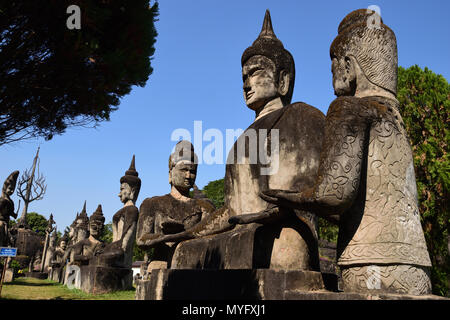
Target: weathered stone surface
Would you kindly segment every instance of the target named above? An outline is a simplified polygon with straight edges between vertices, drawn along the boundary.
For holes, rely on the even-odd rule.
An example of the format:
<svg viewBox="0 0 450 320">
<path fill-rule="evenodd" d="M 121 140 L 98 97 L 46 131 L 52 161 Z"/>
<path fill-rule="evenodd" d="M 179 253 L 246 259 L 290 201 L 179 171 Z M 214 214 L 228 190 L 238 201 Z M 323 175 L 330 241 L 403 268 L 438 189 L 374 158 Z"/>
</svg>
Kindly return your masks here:
<svg viewBox="0 0 450 320">
<path fill-rule="evenodd" d="M 17 213 L 14 212 L 14 204 L 10 197 L 14 192 L 16 186 L 17 178 L 19 174 L 19 171 L 14 171 L 7 177 L 3 184 L 1 193 L 0 198 L 0 246 L 5 247 L 11 244 L 10 237 L 8 230 L 9 227 L 8 224 L 10 217 L 17 218 Z"/>
<path fill-rule="evenodd" d="M 9 269 L 6 269 L 4 278 L 3 282 L 5 283 L 8 282 L 12 282 L 14 279 L 14 270 L 11 268 L 7 268 Z"/>
<path fill-rule="evenodd" d="M 336 278 L 329 275 L 324 275 L 319 272 L 295 270 L 283 271 L 283 270 L 261 269 L 208 270 L 190 270 L 154 269 L 150 280 L 136 280 L 136 300 L 203 300 L 242 299 L 283 300 L 288 292 L 295 290 L 318 290 L 336 287 Z"/>
<path fill-rule="evenodd" d="M 52 267 L 48 275 L 48 279 L 54 281 L 59 282 L 63 282 L 64 269 L 60 267 Z"/>
<path fill-rule="evenodd" d="M 91 294 L 99 294 L 123 290 L 128 290 L 132 288 L 133 276 L 132 270 L 128 268 L 116 268 L 97 266 L 81 266 L 80 270 L 81 280 L 81 284 L 80 289 Z"/>
<path fill-rule="evenodd" d="M 27 256 L 30 257 L 34 257 L 36 253 L 37 253 L 40 249 L 42 253 L 44 242 L 44 237 L 39 235 L 35 232 L 31 230 L 21 228 L 17 230 L 15 243 L 15 247 L 18 247 L 17 251 L 19 255 Z"/>
</svg>

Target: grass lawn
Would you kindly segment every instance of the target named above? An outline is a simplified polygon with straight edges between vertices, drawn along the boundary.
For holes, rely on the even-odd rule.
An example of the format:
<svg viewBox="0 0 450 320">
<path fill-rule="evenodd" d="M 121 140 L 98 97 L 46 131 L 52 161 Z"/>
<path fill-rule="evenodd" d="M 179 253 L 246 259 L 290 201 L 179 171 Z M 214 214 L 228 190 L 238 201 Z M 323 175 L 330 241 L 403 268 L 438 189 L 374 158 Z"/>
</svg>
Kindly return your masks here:
<svg viewBox="0 0 450 320">
<path fill-rule="evenodd" d="M 77 289 L 70 289 L 60 283 L 49 280 L 43 280 L 32 278 L 19 277 L 12 282 L 3 284 L 1 295 L 2 300 L 8 299 L 13 300 L 135 300 L 135 290 L 120 291 L 106 294 L 96 295 L 89 294 Z"/>
</svg>

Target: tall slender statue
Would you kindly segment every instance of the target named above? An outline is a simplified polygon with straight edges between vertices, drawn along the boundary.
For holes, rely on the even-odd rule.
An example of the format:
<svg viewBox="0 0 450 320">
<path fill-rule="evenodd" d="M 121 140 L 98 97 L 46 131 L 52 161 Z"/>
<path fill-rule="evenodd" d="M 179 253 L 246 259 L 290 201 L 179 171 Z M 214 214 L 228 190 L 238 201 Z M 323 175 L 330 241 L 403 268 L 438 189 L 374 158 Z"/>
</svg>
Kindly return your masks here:
<svg viewBox="0 0 450 320">
<path fill-rule="evenodd" d="M 319 263 L 317 237 L 317 219 L 310 212 L 294 210 L 282 205 L 273 205 L 259 197 L 260 190 L 273 189 L 302 189 L 312 186 L 317 171 L 325 117 L 318 109 L 301 102 L 291 104 L 295 77 L 295 66 L 293 58 L 274 33 L 269 11 L 267 11 L 260 34 L 250 47 L 245 50 L 241 58 L 244 100 L 246 104 L 255 114 L 255 120 L 238 139 L 228 154 L 225 177 L 225 205 L 195 227 L 180 233 L 150 239 L 146 244 L 150 246 L 161 242 L 194 239 L 180 243 L 174 255 L 174 263 L 179 268 L 199 268 L 238 269 L 267 268 L 287 270 L 319 270 Z M 273 214 L 281 219 L 267 219 L 266 216 Z"/>
<path fill-rule="evenodd" d="M 384 24 L 380 16 L 372 10 L 361 9 L 352 12 L 343 19 L 338 29 L 338 34 L 330 48 L 334 88 L 337 98 L 331 103 L 326 118 L 325 137 L 317 179 L 312 188 L 298 192 L 271 190 L 264 192 L 264 200 L 304 210 L 309 210 L 326 218 L 336 215 L 339 220 L 339 231 L 337 251 L 338 263 L 342 271 L 344 291 L 383 293 L 395 293 L 419 295 L 431 293 L 429 273 L 431 265 L 420 220 L 412 152 L 396 98 L 397 80 L 397 44 L 394 32 Z"/>
<path fill-rule="evenodd" d="M 138 209 L 135 205 L 138 197 L 141 185 L 141 181 L 135 168 L 135 156 L 133 156 L 130 167 L 120 179 L 120 191 L 118 195 L 123 206 L 113 217 L 112 225 L 113 237 L 113 242 L 105 247 L 104 252 L 99 255 L 99 263 L 112 267 L 131 268 L 133 253 L 133 247 L 136 236 L 137 223 L 139 213 Z"/>
<path fill-rule="evenodd" d="M 10 197 L 14 192 L 14 191 L 19 173 L 19 171 L 14 171 L 8 176 L 3 185 L 1 194 L 0 199 L 0 245 L 5 247 L 10 244 L 9 237 L 8 229 L 8 225 L 10 217 L 17 218 L 17 213 L 14 212 L 14 204 Z"/>
</svg>

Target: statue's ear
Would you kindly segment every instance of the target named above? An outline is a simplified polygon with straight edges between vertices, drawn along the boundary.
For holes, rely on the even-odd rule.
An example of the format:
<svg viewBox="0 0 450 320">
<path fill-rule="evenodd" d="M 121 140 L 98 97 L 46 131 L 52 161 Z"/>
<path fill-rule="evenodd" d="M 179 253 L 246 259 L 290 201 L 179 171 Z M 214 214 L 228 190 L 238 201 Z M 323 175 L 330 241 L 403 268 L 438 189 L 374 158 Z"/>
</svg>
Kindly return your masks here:
<svg viewBox="0 0 450 320">
<path fill-rule="evenodd" d="M 281 70 L 279 75 L 278 92 L 281 96 L 285 96 L 288 92 L 289 91 L 289 87 L 290 81 L 288 72 L 285 70 Z"/>
</svg>

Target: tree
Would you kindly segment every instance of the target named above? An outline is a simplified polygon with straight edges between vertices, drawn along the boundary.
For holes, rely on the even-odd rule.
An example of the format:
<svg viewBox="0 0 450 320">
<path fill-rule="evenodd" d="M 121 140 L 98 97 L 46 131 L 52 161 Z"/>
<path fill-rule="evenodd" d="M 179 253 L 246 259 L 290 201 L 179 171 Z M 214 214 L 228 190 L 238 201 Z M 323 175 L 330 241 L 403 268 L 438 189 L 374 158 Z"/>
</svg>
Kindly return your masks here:
<svg viewBox="0 0 450 320">
<path fill-rule="evenodd" d="M 442 75 L 437 75 L 427 68 L 423 70 L 416 65 L 406 69 L 399 67 L 398 80 L 398 92 L 397 96 L 400 103 L 400 109 L 413 150 L 415 171 L 419 201 L 419 209 L 421 216 L 421 220 L 432 264 L 431 276 L 434 294 L 445 295 L 448 291 L 448 282 L 447 278 L 450 274 L 450 260 L 448 251 L 450 216 L 450 155 L 448 151 L 450 140 L 449 120 L 450 110 L 450 85 Z"/>
<path fill-rule="evenodd" d="M 106 243 L 111 243 L 113 238 L 112 226 L 112 222 L 108 222 L 110 223 L 105 224 L 103 230 L 103 231 L 100 237 L 100 240 Z"/>
<path fill-rule="evenodd" d="M 210 200 L 212 200 L 216 208 L 221 208 L 224 204 L 224 180 L 222 177 L 222 179 L 211 181 L 206 185 L 202 191 Z"/>
<path fill-rule="evenodd" d="M 35 137 L 44 137 L 49 140 L 56 134 L 62 134 L 68 126 L 96 126 L 100 121 L 109 120 L 110 113 L 116 109 L 120 98 L 129 93 L 133 85 L 144 86 L 153 70 L 149 61 L 155 52 L 154 45 L 157 34 L 154 24 L 158 15 L 158 2 L 149 7 L 149 0 L 124 0 L 106 1 L 84 0 L 51 0 L 44 4 L 38 1 L 2 1 L 0 11 L 0 145 Z M 77 5 L 80 9 L 80 29 L 69 29 L 69 22 L 76 18 L 76 12 L 66 13 L 70 5 Z"/>
<path fill-rule="evenodd" d="M 45 179 L 42 174 L 39 174 L 39 167 L 37 176 L 35 179 L 35 169 L 38 164 L 38 160 L 39 148 L 34 159 L 32 168 L 24 172 L 18 182 L 17 195 L 24 200 L 24 207 L 21 216 L 18 220 L 19 227 L 27 227 L 27 214 L 29 203 L 36 200 L 41 200 L 46 190 Z"/>
<path fill-rule="evenodd" d="M 42 236 L 45 236 L 45 229 L 47 228 L 48 222 L 46 218 L 42 215 L 35 212 L 31 212 L 27 214 L 27 221 L 29 228 Z"/>
</svg>

